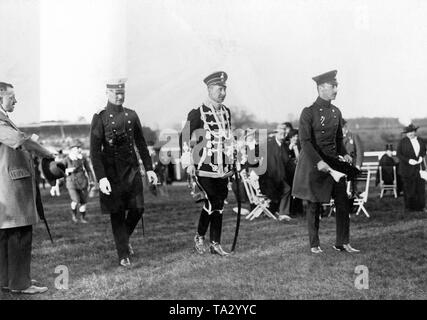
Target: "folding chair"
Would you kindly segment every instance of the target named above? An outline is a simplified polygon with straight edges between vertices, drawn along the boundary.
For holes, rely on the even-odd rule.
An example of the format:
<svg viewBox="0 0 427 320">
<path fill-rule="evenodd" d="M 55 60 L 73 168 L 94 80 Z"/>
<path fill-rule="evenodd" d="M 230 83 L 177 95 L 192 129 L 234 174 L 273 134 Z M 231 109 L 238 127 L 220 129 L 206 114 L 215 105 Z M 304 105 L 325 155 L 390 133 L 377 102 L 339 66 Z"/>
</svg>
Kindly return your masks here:
<svg viewBox="0 0 427 320">
<path fill-rule="evenodd" d="M 366 206 L 364 206 L 368 199 L 369 192 L 369 188 L 371 176 L 371 171 L 369 170 L 363 170 L 363 168 L 361 172 L 356 179 L 356 183 L 359 182 L 365 182 L 365 188 L 363 192 L 359 194 L 357 198 L 354 199 L 353 205 L 358 207 L 357 208 L 356 215 L 358 215 L 362 211 L 369 218 L 370 216 L 365 207 Z"/>
<path fill-rule="evenodd" d="M 367 202 L 369 193 L 369 188 L 371 176 L 371 171 L 362 169 L 361 172 L 355 180 L 355 183 L 360 182 L 364 182 L 365 186 L 364 191 L 359 194 L 353 201 L 353 205 L 357 207 L 356 215 L 360 215 L 359 214 L 361 210 L 369 219 L 370 216 L 365 207 L 365 203 Z M 335 204 L 332 198 L 329 203 L 323 204 L 324 208 L 330 207 L 328 217 L 330 217 L 332 213 L 336 211 Z M 351 181 L 347 181 L 347 193 L 350 197 L 351 194 L 350 189 Z"/>
<path fill-rule="evenodd" d="M 380 194 L 380 198 L 382 198 L 384 194 L 385 191 L 393 191 L 394 197 L 397 198 L 397 183 L 396 166 L 393 166 L 393 183 L 391 184 L 385 184 L 383 179 L 382 166 L 379 166 L 380 184 L 381 191 Z"/>
<path fill-rule="evenodd" d="M 262 195 L 256 182 L 250 176 L 249 177 L 244 169 L 240 173 L 241 178 L 245 188 L 246 193 L 248 197 L 250 203 L 256 206 L 245 218 L 249 220 L 252 220 L 258 217 L 263 213 L 272 219 L 277 220 L 276 216 L 273 214 L 271 212 L 268 208 L 270 201 L 266 196 Z"/>
</svg>

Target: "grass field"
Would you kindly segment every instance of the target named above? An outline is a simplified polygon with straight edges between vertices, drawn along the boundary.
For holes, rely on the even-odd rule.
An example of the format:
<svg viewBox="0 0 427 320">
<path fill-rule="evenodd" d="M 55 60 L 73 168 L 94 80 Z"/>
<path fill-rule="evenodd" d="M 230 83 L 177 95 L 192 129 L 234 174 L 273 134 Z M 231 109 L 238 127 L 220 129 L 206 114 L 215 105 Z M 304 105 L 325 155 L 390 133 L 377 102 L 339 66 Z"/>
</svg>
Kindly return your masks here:
<svg viewBox="0 0 427 320">
<path fill-rule="evenodd" d="M 33 244 L 32 276 L 50 288 L 46 294 L 31 297 L 0 294 L 0 299 L 343 299 L 427 299 L 427 252 L 426 247 L 427 215 L 420 213 L 403 213 L 402 198 L 395 199 L 388 197 L 379 200 L 377 193 L 373 188 L 367 208 L 371 215 L 370 220 L 362 215 L 351 217 L 351 236 L 353 246 L 363 251 L 359 254 L 336 253 L 332 248 L 335 237 L 335 221 L 332 217 L 321 221 L 321 242 L 325 254 L 313 255 L 309 253 L 305 218 L 297 218 L 291 223 L 278 222 L 265 218 L 260 218 L 253 221 L 242 220 L 236 253 L 226 258 L 208 254 L 201 256 L 193 252 L 193 238 L 201 206 L 192 201 L 185 186 L 170 186 L 169 198 L 146 195 L 145 232 L 144 238 L 140 225 L 132 240 L 136 254 L 129 269 L 119 268 L 108 217 L 100 214 L 98 198 L 92 198 L 88 207 L 90 223 L 86 225 L 71 223 L 68 198 L 65 189 L 60 198 L 51 198 L 47 191 L 43 192 L 46 213 L 55 241 L 52 245 L 42 224 L 35 228 Z M 230 194 L 229 203 L 224 211 L 223 246 L 229 250 L 233 238 L 236 218 L 231 209 L 234 205 L 234 195 Z M 355 267 L 364 264 L 369 269 L 369 289 L 355 289 Z M 55 268 L 60 265 L 66 265 L 69 271 L 69 289 L 57 290 L 54 284 L 56 276 Z"/>
</svg>

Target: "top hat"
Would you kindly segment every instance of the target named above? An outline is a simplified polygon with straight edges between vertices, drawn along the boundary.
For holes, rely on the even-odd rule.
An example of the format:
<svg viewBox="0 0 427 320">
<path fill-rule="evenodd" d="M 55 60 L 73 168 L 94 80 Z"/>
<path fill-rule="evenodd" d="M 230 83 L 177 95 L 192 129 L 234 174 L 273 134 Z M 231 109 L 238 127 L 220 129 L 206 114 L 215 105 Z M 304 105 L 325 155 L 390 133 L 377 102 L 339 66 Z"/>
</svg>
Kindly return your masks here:
<svg viewBox="0 0 427 320">
<path fill-rule="evenodd" d="M 66 165 L 61 162 L 54 161 L 54 159 L 52 158 L 43 158 L 42 161 L 42 171 L 45 177 L 48 181 L 52 181 L 65 177 L 65 173 L 66 167 L 64 166 Z"/>
<path fill-rule="evenodd" d="M 404 127 L 404 129 L 402 133 L 407 133 L 416 131 L 419 127 L 417 127 L 413 124 L 412 123 L 408 125 L 409 126 Z"/>
</svg>

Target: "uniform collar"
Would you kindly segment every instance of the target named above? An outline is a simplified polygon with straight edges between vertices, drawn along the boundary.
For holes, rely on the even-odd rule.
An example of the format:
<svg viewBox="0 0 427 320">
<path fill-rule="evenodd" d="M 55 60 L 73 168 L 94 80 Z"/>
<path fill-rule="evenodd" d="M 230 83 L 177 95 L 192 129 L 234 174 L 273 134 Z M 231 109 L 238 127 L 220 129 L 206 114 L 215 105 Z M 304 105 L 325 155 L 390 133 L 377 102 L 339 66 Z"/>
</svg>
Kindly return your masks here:
<svg viewBox="0 0 427 320">
<path fill-rule="evenodd" d="M 115 112 L 119 112 L 123 111 L 123 106 L 121 105 L 116 105 L 112 103 L 109 100 L 107 103 L 107 107 L 106 107 L 107 109 Z"/>
<path fill-rule="evenodd" d="M 208 108 L 209 107 L 216 109 L 218 109 L 223 105 L 214 101 L 208 97 L 205 102 L 205 104 Z"/>
<path fill-rule="evenodd" d="M 0 113 L 2 114 L 7 118 L 9 118 L 8 113 L 4 110 L 2 110 L 4 109 L 0 107 Z"/>
<path fill-rule="evenodd" d="M 318 97 L 315 102 L 315 104 L 321 107 L 330 107 L 331 105 L 331 101 L 328 101 L 323 99 L 319 97 Z"/>
</svg>

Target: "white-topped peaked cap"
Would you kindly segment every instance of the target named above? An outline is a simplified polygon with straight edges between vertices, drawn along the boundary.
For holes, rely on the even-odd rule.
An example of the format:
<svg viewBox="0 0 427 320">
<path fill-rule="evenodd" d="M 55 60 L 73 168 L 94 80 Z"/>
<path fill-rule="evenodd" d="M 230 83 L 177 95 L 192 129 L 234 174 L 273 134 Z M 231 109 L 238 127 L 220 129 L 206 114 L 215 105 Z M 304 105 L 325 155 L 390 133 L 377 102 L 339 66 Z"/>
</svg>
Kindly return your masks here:
<svg viewBox="0 0 427 320">
<path fill-rule="evenodd" d="M 110 79 L 106 84 L 107 89 L 125 89 L 125 84 L 127 80 L 126 78 L 118 78 L 114 79 Z"/>
</svg>

